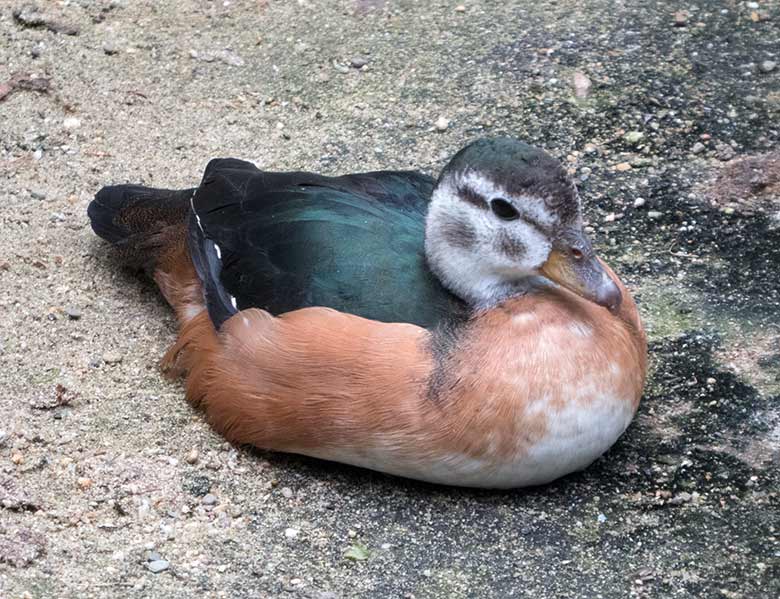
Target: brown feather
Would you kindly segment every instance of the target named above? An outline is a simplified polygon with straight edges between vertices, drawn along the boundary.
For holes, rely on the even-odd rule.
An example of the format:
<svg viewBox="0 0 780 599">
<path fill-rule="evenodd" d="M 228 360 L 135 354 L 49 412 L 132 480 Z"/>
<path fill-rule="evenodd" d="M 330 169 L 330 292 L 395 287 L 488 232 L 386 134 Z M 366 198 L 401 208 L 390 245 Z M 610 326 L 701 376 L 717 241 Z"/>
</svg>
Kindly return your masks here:
<svg viewBox="0 0 780 599">
<path fill-rule="evenodd" d="M 548 436 L 557 416 L 572 407 L 587 413 L 594 399 L 576 394 L 584 383 L 593 386 L 592 397 L 615 396 L 626 402 L 631 415 L 638 405 L 646 372 L 646 340 L 633 299 L 611 272 L 623 292 L 624 302 L 616 315 L 567 291 L 552 289 L 507 301 L 503 305 L 474 317 L 435 376 L 430 332 L 413 325 L 381 323 L 323 308 L 307 308 L 276 317 L 258 309 L 244 310 L 227 321 L 219 332 L 215 331 L 202 304 L 202 292 L 185 247 L 181 245 L 168 253 L 155 277 L 177 313 L 182 326 L 179 338 L 162 362 L 175 373 L 187 372 L 187 398 L 203 409 L 210 424 L 231 442 L 343 461 L 416 478 L 450 482 L 449 476 L 431 472 L 442 465 L 474 461 L 490 469 L 522 460 Z M 436 399 L 429 389 L 434 382 L 445 396 Z M 468 476 L 459 484 L 473 484 Z"/>
</svg>

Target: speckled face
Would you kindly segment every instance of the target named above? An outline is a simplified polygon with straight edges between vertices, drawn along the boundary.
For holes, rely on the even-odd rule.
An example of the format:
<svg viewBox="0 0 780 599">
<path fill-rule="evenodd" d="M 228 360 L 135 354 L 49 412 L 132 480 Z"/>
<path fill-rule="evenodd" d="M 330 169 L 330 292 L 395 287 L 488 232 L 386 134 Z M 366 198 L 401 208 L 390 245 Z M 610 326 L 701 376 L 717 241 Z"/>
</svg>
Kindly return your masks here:
<svg viewBox="0 0 780 599">
<path fill-rule="evenodd" d="M 559 162 L 541 150 L 512 139 L 488 139 L 475 142 L 457 154 L 443 172 L 437 188 L 440 197 L 445 189 L 452 200 L 450 207 L 438 216 L 440 239 L 454 250 L 478 252 L 484 263 L 493 265 L 494 270 L 506 273 L 513 271 L 525 272 L 537 267 L 542 263 L 562 232 L 581 229 L 580 204 L 576 189 Z"/>
<path fill-rule="evenodd" d="M 457 154 L 444 170 L 439 181 L 439 188 L 450 188 L 454 199 L 453 211 L 462 208 L 457 218 L 452 212 L 442 220 L 443 237 L 452 247 L 461 249 L 478 248 L 487 259 L 487 252 L 493 253 L 497 269 L 505 271 L 516 269 L 525 270 L 539 266 L 552 246 L 562 245 L 564 232 L 581 232 L 580 202 L 576 188 L 559 162 L 541 150 L 513 139 L 486 139 L 475 142 Z"/>
<path fill-rule="evenodd" d="M 502 138 L 479 140 L 461 150 L 443 170 L 432 198 L 426 229 L 426 251 L 431 267 L 446 286 L 465 299 L 484 303 L 486 299 L 508 293 L 522 281 L 542 273 L 542 268 L 553 253 L 562 254 L 572 262 L 571 270 L 590 280 L 602 277 L 590 243 L 582 230 L 581 207 L 577 190 L 559 162 L 541 150 L 516 140 Z"/>
</svg>

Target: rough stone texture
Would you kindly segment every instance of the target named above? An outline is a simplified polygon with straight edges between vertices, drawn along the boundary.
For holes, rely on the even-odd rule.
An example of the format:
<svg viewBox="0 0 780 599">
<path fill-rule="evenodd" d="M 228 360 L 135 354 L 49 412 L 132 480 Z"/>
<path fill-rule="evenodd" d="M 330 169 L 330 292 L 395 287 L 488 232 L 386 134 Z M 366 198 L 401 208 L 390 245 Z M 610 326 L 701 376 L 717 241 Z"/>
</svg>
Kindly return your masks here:
<svg viewBox="0 0 780 599">
<path fill-rule="evenodd" d="M 773 172 L 755 174 L 756 183 L 730 183 L 731 198 L 717 182 L 724 147 L 733 149 L 737 178 L 775 163 L 764 159 L 778 150 L 779 78 L 756 67 L 780 54 L 780 16 L 776 2 L 686 2 L 686 27 L 673 27 L 678 2 L 551 1 L 415 2 L 411 1 L 76 1 L 45 4 L 47 16 L 78 31 L 78 36 L 25 26 L 12 17 L 15 2 L 0 5 L 0 409 L 5 440 L 0 447 L 0 597 L 512 597 L 776 597 L 780 592 L 778 511 L 780 222 L 776 198 L 761 198 L 775 184 Z M 271 169 L 309 169 L 333 173 L 379 168 L 421 168 L 433 174 L 466 141 L 487 134 L 511 134 L 548 148 L 567 164 L 578 180 L 600 252 L 636 291 L 650 334 L 653 371 L 638 418 L 618 444 L 590 469 L 544 488 L 502 493 L 439 488 L 336 465 L 227 447 L 183 400 L 182 388 L 161 378 L 156 364 L 175 334 L 172 316 L 150 283 L 117 267 L 108 248 L 91 233 L 84 210 L 93 193 L 105 183 L 135 182 L 174 187 L 193 185 L 212 156 L 240 156 Z M 59 385 L 78 395 L 72 403 L 35 410 L 30 403 Z M 155 576 L 145 566 L 153 549 L 172 565 Z M 577 93 L 572 82 L 578 72 L 590 82 L 588 94 Z M 369 559 L 350 561 L 344 553 L 359 544 Z M 348 67 L 355 55 L 367 58 L 363 69 Z M 220 498 L 216 506 L 201 503 L 209 492 Z M 68 307 L 77 305 L 82 318 L 68 318 Z"/>
</svg>

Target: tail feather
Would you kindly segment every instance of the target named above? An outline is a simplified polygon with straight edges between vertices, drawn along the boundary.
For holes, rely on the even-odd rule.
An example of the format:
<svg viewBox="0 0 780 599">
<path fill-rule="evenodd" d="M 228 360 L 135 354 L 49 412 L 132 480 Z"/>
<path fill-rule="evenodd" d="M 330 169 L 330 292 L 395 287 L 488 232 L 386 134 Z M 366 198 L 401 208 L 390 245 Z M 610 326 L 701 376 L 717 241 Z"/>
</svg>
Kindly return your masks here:
<svg viewBox="0 0 780 599">
<path fill-rule="evenodd" d="M 169 239 L 182 236 L 189 207 L 189 200 L 195 189 L 175 190 L 149 188 L 138 185 L 117 185 L 102 188 L 88 207 L 88 215 L 95 233 L 119 248 L 123 259 L 132 266 L 144 267 L 151 271 L 157 261 L 159 253 Z"/>
</svg>

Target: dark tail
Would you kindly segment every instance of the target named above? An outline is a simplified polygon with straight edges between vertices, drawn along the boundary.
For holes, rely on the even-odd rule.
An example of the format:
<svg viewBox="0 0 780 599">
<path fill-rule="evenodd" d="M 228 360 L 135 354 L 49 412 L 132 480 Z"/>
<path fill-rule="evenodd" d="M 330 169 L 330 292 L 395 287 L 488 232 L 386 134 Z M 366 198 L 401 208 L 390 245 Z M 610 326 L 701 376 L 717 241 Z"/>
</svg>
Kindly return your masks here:
<svg viewBox="0 0 780 599">
<path fill-rule="evenodd" d="M 175 238 L 183 238 L 185 230 L 185 223 L 194 189 L 176 190 L 157 189 L 134 185 L 118 185 L 101 188 L 88 208 L 88 215 L 93 229 L 97 235 L 117 246 L 123 259 L 132 266 L 153 270 L 161 251 Z"/>
</svg>

